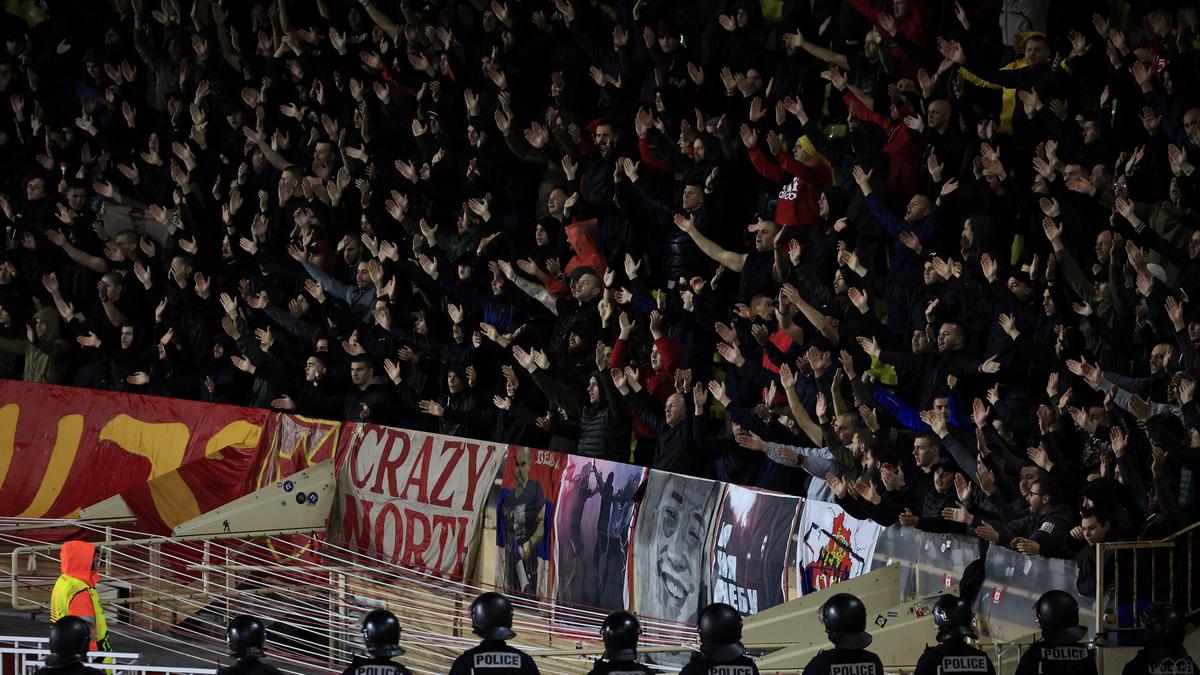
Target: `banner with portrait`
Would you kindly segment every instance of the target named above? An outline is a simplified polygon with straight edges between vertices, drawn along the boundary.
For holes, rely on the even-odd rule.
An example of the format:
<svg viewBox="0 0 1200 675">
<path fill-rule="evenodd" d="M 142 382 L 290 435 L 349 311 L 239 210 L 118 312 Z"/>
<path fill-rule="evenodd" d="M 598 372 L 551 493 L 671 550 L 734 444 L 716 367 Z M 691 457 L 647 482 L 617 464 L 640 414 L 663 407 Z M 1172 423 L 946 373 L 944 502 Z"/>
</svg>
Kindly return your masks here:
<svg viewBox="0 0 1200 675">
<path fill-rule="evenodd" d="M 705 559 L 701 552 L 709 550 L 713 519 L 723 487 L 722 483 L 652 469 L 641 501 L 635 543 L 637 554 L 634 564 L 634 605 L 640 615 L 682 623 L 695 623 L 700 609 L 710 602 Z"/>
<path fill-rule="evenodd" d="M 337 499 L 331 519 L 332 536 L 357 552 L 414 570 L 458 581 L 471 572 L 479 530 L 480 518 L 489 490 L 507 453 L 508 445 L 360 423 L 345 423 L 339 447 Z"/>
<path fill-rule="evenodd" d="M 785 602 L 788 586 L 789 554 L 803 500 L 798 497 L 762 491 L 730 484 L 726 488 L 717 514 L 713 545 L 709 552 L 709 585 L 711 602 L 724 602 L 738 609 L 741 614 L 748 616 Z"/>
<path fill-rule="evenodd" d="M 554 588 L 552 555 L 555 539 L 553 526 L 563 469 L 569 457 L 564 454 L 520 446 L 509 449 L 495 505 L 497 556 L 493 583 L 498 590 L 508 593 L 519 593 L 540 597 L 549 597 Z"/>
<path fill-rule="evenodd" d="M 802 512 L 800 528 L 797 534 L 799 551 L 796 557 L 798 590 L 802 595 L 814 592 L 870 571 L 876 542 L 882 529 L 879 524 L 869 520 L 859 520 L 849 515 L 837 504 L 806 499 Z"/>
<path fill-rule="evenodd" d="M 638 466 L 572 455 L 567 457 L 562 476 L 554 525 L 556 592 L 557 601 L 613 610 L 628 608 L 628 566 L 637 492 L 644 478 L 645 469 Z"/>
<path fill-rule="evenodd" d="M 643 492 L 634 541 L 637 554 L 634 559 L 633 607 L 641 616 L 679 623 L 696 624 L 700 610 L 711 601 L 705 552 L 710 550 L 714 516 L 724 487 L 722 482 L 690 477 L 652 469 Z M 647 661 L 666 667 L 679 668 L 687 662 L 687 653 L 646 654 Z"/>
</svg>

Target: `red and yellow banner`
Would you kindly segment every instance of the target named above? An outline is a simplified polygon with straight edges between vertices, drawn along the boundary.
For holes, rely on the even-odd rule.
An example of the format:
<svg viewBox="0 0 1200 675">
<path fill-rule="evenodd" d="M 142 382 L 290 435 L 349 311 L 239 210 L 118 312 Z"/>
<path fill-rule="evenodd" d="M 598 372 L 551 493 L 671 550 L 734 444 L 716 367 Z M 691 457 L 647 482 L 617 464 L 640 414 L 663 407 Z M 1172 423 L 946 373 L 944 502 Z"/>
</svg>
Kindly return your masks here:
<svg viewBox="0 0 1200 675">
<path fill-rule="evenodd" d="M 270 411 L 165 398 L 0 380 L 0 515 L 23 517 L 65 517 L 114 495 L 142 489 L 147 507 L 140 516 L 154 513 L 159 525 L 224 503 L 225 478 L 245 479 L 245 470 L 254 464 Z M 204 459 L 204 466 L 183 469 Z"/>
</svg>

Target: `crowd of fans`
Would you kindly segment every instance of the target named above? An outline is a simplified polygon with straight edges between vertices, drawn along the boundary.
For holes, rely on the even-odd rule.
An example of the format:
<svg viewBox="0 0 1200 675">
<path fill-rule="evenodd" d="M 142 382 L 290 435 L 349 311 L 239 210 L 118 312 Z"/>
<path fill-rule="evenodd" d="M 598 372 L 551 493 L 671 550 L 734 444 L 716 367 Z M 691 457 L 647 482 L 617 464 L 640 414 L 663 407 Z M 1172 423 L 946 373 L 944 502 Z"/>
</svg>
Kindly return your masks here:
<svg viewBox="0 0 1200 675">
<path fill-rule="evenodd" d="M 830 499 L 877 522 L 968 534 L 1032 555 L 1078 558 L 1087 575 L 1096 541 L 1161 537 L 1196 519 L 1200 412 L 1195 399 L 1200 363 L 1200 234 L 1194 209 L 1200 196 L 1200 23 L 1195 2 L 1116 3 L 1034 0 L 718 0 L 705 9 L 692 0 L 360 0 L 112 0 L 8 2 L 0 67 L 0 213 L 6 227 L 0 262 L 0 377 L 245 405 L 523 444 Z"/>
</svg>

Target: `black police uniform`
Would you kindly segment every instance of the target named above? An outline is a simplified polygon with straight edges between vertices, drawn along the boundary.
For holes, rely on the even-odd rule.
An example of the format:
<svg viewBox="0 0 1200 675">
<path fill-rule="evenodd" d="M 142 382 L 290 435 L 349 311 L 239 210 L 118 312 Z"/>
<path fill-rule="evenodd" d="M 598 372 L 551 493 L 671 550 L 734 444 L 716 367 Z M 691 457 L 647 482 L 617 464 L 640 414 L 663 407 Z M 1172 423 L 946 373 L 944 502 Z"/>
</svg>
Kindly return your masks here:
<svg viewBox="0 0 1200 675">
<path fill-rule="evenodd" d="M 344 670 L 342 675 L 411 675 L 410 671 L 404 666 L 386 657 L 373 657 L 355 656 L 350 666 Z"/>
<path fill-rule="evenodd" d="M 1043 640 L 1038 640 L 1022 655 L 1014 675 L 1097 675 L 1094 651 L 1079 643 L 1056 644 Z"/>
<path fill-rule="evenodd" d="M 70 666 L 55 668 L 43 667 L 38 669 L 34 675 L 105 675 L 105 671 L 100 670 L 86 666 L 85 664 L 80 663 Z"/>
<path fill-rule="evenodd" d="M 916 664 L 915 675 L 996 675 L 995 668 L 991 660 L 985 652 L 973 647 L 960 639 L 951 639 L 927 648 Z"/>
<path fill-rule="evenodd" d="M 862 649 L 836 649 L 825 650 L 818 653 L 803 670 L 803 675 L 884 675 L 884 671 L 881 661 L 875 653 Z"/>
<path fill-rule="evenodd" d="M 1137 652 L 1133 659 L 1123 669 L 1122 675 L 1200 675 L 1200 671 L 1195 660 L 1191 656 L 1184 647 L 1145 647 Z"/>
<path fill-rule="evenodd" d="M 680 675 L 758 675 L 758 671 L 754 661 L 743 655 L 728 661 L 716 661 L 709 658 L 700 653 L 695 653 L 690 661 L 680 670 Z"/>
<path fill-rule="evenodd" d="M 275 667 L 261 662 L 259 659 L 251 657 L 239 659 L 235 664 L 221 668 L 217 671 L 217 675 L 283 675 L 281 671 Z"/>
<path fill-rule="evenodd" d="M 477 646 L 465 652 L 456 659 L 450 669 L 449 675 L 538 675 L 539 671 L 531 657 L 519 649 L 510 646 L 501 640 L 489 640 L 485 639 Z"/>
<path fill-rule="evenodd" d="M 611 660 L 597 659 L 592 669 L 587 675 L 653 675 L 656 671 L 642 664 L 632 660 L 624 659 Z"/>
<path fill-rule="evenodd" d="M 408 669 L 389 658 L 374 656 L 370 657 L 362 656 L 355 656 L 354 661 L 350 662 L 350 667 L 342 671 L 342 675 L 414 675 Z"/>
</svg>

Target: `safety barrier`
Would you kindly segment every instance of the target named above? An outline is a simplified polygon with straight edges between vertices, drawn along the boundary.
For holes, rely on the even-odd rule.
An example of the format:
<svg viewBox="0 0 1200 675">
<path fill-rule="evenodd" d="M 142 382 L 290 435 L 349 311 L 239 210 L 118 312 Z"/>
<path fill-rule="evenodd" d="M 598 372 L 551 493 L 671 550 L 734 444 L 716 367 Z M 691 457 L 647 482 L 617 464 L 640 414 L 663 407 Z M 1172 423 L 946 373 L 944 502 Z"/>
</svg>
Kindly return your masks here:
<svg viewBox="0 0 1200 675">
<path fill-rule="evenodd" d="M 134 664 L 120 665 L 101 663 L 88 663 L 87 666 L 95 669 L 120 675 L 215 675 L 217 670 L 209 668 L 196 668 L 141 665 Z M 45 664 L 41 661 L 34 661 L 25 664 L 31 673 Z M 23 675 L 27 675 L 25 671 L 18 671 Z"/>
<path fill-rule="evenodd" d="M 1118 634 L 1139 630 L 1141 611 L 1149 602 L 1164 601 L 1173 604 L 1190 617 L 1200 613 L 1200 585 L 1197 581 L 1196 563 L 1200 561 L 1200 521 L 1159 541 L 1104 542 L 1097 545 L 1095 553 L 1096 583 L 1095 594 L 1103 608 L 1094 618 L 1094 628 L 1097 634 L 1105 632 Z"/>
<path fill-rule="evenodd" d="M 46 647 L 48 637 L 0 636 L 0 662 L 3 666 L 0 672 L 9 672 L 24 675 L 27 671 L 41 666 L 45 657 L 50 653 Z M 90 662 L 111 658 L 116 666 L 124 670 L 126 666 L 133 664 L 140 658 L 140 654 L 123 652 L 89 652 L 87 657 Z"/>
<path fill-rule="evenodd" d="M 303 559 L 292 552 L 293 543 L 283 537 L 244 538 L 225 535 L 183 540 L 148 536 L 109 526 L 87 533 L 87 524 L 79 524 L 88 539 L 104 531 L 109 536 L 101 546 L 101 587 L 118 580 L 124 588 L 123 597 L 105 598 L 104 605 L 117 643 L 145 643 L 167 648 L 183 659 L 201 659 L 205 664 L 227 662 L 223 641 L 225 624 L 238 613 L 253 613 L 265 619 L 270 636 L 268 651 L 271 662 L 288 673 L 340 673 L 360 647 L 359 621 L 363 612 L 382 606 L 399 607 L 406 654 L 403 660 L 414 672 L 447 673 L 453 657 L 476 642 L 462 622 L 471 599 L 487 587 L 443 580 L 358 554 L 327 542 Z M 521 597 L 515 598 L 517 643 L 536 657 L 543 672 L 555 675 L 582 672 L 590 662 L 577 657 L 539 654 L 557 648 L 598 644 L 597 628 L 605 612 Z M 10 605 L 25 610 L 44 607 L 54 576 L 36 571 L 56 565 L 59 545 L 31 543 L 10 532 L 0 532 L 0 542 L 13 546 L 7 557 L 12 574 L 7 587 Z M 690 628 L 669 622 L 647 620 L 643 640 L 647 647 L 686 649 L 694 634 Z M 579 635 L 595 636 L 580 641 Z"/>
<path fill-rule="evenodd" d="M 1032 605 L 1044 591 L 1051 588 L 1065 590 L 1075 596 L 1080 605 L 1081 620 L 1090 623 L 1095 612 L 1095 600 L 1077 593 L 1078 568 L 1071 560 L 1028 556 L 1004 547 L 993 545 L 987 548 L 985 558 L 985 581 L 974 606 L 983 635 L 999 643 L 1008 643 L 1039 630 L 1031 610 Z M 889 527 L 882 531 L 876 544 L 874 556 L 875 566 L 897 563 L 902 567 L 897 603 L 913 598 L 935 595 L 956 585 L 965 566 L 984 553 L 982 543 L 978 538 L 961 535 L 924 532 L 913 528 Z"/>
</svg>

